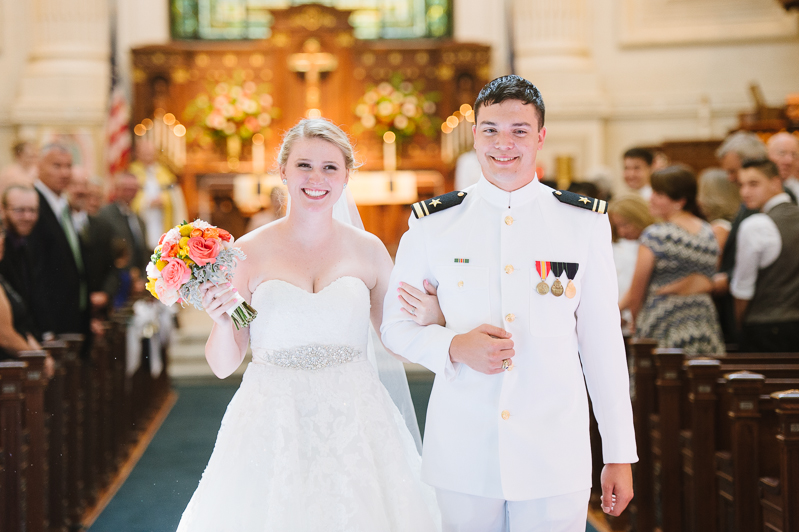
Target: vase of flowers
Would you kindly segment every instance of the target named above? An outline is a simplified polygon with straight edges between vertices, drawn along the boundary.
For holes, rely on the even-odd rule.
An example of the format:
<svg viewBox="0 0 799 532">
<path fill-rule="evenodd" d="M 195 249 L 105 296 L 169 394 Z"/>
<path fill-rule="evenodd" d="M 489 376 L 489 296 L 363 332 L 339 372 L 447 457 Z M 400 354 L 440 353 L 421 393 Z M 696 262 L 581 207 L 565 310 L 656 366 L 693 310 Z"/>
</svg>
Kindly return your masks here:
<svg viewBox="0 0 799 532">
<path fill-rule="evenodd" d="M 355 108 L 355 114 L 359 119 L 352 131 L 357 134 L 366 131 L 373 131 L 385 144 L 394 144 L 394 146 L 384 146 L 384 155 L 395 149 L 397 144 L 418 134 L 422 134 L 428 137 L 434 137 L 441 122 L 435 114 L 440 96 L 437 92 L 422 93 L 423 82 L 409 82 L 396 72 L 390 79 L 375 86 L 369 86 L 364 94 L 358 101 Z M 385 166 L 391 166 L 390 161 L 384 161 Z"/>
</svg>

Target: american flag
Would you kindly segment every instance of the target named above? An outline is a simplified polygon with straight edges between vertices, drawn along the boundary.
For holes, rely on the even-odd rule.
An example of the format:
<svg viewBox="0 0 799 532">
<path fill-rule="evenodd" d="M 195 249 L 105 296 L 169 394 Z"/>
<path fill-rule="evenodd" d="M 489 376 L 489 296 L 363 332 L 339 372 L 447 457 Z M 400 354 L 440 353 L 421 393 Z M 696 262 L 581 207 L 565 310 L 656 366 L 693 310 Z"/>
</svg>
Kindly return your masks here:
<svg viewBox="0 0 799 532">
<path fill-rule="evenodd" d="M 106 132 L 106 159 L 109 175 L 113 175 L 126 168 L 130 160 L 132 138 L 129 128 L 130 111 L 124 89 L 117 79 L 112 81 L 112 86 Z"/>
<path fill-rule="evenodd" d="M 124 86 L 120 78 L 117 66 L 117 59 L 116 2 L 111 2 L 111 18 L 112 22 L 110 36 L 111 46 L 110 63 L 111 87 L 108 116 L 106 127 L 106 165 L 110 176 L 127 168 L 130 159 L 132 140 L 129 127 L 130 111 Z"/>
</svg>

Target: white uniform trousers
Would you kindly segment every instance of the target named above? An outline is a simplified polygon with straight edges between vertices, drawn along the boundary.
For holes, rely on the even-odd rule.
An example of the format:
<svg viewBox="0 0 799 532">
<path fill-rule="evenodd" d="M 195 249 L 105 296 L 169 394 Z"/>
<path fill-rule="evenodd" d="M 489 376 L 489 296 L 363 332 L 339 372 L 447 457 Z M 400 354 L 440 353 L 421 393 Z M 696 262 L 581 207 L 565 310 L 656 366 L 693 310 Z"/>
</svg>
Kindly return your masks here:
<svg viewBox="0 0 799 532">
<path fill-rule="evenodd" d="M 590 489 L 552 497 L 521 501 L 507 501 L 503 499 L 486 498 L 436 488 L 437 496 L 442 516 L 442 532 L 585 532 Z"/>
</svg>

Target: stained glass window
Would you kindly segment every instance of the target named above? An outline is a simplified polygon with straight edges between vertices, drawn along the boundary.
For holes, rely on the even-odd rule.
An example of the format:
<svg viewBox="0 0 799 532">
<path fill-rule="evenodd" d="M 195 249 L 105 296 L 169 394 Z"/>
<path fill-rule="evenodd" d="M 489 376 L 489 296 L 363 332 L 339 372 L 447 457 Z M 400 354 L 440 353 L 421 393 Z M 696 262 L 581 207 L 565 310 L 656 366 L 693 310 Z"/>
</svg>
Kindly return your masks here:
<svg viewBox="0 0 799 532">
<path fill-rule="evenodd" d="M 173 39 L 199 39 L 220 40 L 263 39 L 269 37 L 272 20 L 270 9 L 282 9 L 295 5 L 310 3 L 319 3 L 340 9 L 353 10 L 350 21 L 355 29 L 355 36 L 362 39 L 446 37 L 451 36 L 452 20 L 452 0 L 170 0 L 172 33 Z"/>
</svg>

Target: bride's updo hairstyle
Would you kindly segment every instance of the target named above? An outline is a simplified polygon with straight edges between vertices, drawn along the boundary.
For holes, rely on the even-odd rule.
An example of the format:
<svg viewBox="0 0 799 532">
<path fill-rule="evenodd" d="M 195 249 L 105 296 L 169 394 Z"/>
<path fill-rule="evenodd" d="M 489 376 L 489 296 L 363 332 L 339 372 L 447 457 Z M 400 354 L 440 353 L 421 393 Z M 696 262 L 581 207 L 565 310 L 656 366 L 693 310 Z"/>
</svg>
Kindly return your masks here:
<svg viewBox="0 0 799 532">
<path fill-rule="evenodd" d="M 354 151 L 349 139 L 345 132 L 327 119 L 318 118 L 316 119 L 302 119 L 284 135 L 283 141 L 278 154 L 278 163 L 281 168 L 286 166 L 292 148 L 295 142 L 300 139 L 322 139 L 338 147 L 344 156 L 346 170 L 352 170 L 361 165 L 355 160 Z"/>
</svg>

